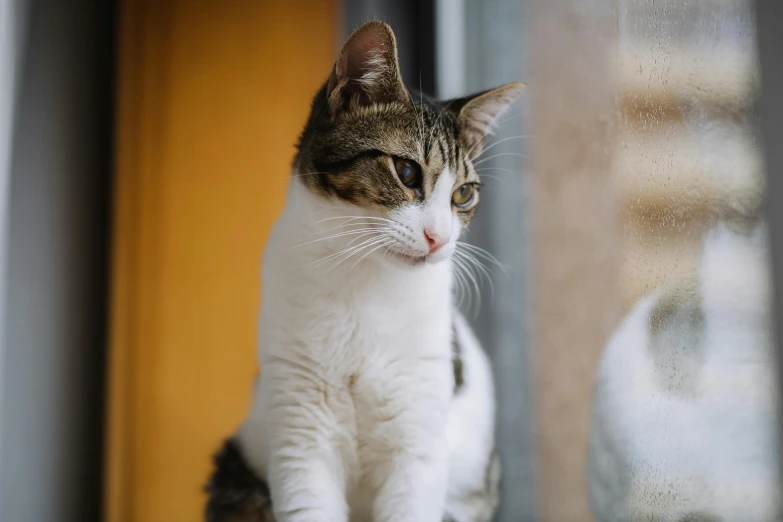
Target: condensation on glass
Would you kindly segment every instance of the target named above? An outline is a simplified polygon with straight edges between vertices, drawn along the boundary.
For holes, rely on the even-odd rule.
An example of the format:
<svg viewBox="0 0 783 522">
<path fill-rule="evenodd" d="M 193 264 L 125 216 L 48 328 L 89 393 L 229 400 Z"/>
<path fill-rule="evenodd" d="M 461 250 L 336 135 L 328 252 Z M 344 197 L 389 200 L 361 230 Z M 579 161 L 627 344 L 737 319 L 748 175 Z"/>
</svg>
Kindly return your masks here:
<svg viewBox="0 0 783 522">
<path fill-rule="evenodd" d="M 617 51 L 617 129 L 612 176 L 620 226 L 618 290 L 623 315 L 601 354 L 595 388 L 586 479 L 592 514 L 597 521 L 673 520 L 754 522 L 783 520 L 777 450 L 776 416 L 778 396 L 770 321 L 771 278 L 765 225 L 762 216 L 764 177 L 754 105 L 759 87 L 752 2 L 735 0 L 619 0 Z"/>
</svg>

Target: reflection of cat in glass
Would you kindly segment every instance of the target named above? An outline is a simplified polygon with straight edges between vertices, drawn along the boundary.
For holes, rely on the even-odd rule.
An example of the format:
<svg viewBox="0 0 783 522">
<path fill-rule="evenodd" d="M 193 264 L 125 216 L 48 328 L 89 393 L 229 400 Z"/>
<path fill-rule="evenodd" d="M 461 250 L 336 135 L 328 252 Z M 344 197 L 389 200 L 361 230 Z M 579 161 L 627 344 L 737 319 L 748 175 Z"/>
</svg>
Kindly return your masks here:
<svg viewBox="0 0 783 522">
<path fill-rule="evenodd" d="M 777 384 L 774 371 L 769 309 L 771 296 L 765 225 L 758 217 L 758 197 L 731 206 L 732 210 L 707 234 L 698 271 L 692 279 L 643 298 L 622 322 L 605 349 L 596 383 L 588 476 L 588 486 L 595 515 L 600 522 L 642 520 L 755 522 L 781 520 L 781 485 L 777 470 L 776 437 Z"/>
</svg>

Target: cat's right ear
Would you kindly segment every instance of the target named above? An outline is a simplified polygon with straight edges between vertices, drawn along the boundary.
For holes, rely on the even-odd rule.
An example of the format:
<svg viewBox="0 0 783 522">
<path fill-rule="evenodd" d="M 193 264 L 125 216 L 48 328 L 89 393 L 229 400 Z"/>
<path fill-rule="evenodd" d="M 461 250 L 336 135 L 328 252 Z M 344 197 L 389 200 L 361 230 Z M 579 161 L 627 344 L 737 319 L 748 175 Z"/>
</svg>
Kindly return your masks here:
<svg viewBox="0 0 783 522">
<path fill-rule="evenodd" d="M 343 113 L 354 111 L 363 106 L 394 101 L 402 101 L 407 103 L 409 99 L 399 71 L 396 41 L 394 34 L 389 25 L 378 20 L 373 20 L 360 26 L 348 39 L 341 50 L 327 85 L 327 100 L 331 116 L 336 119 Z"/>
</svg>

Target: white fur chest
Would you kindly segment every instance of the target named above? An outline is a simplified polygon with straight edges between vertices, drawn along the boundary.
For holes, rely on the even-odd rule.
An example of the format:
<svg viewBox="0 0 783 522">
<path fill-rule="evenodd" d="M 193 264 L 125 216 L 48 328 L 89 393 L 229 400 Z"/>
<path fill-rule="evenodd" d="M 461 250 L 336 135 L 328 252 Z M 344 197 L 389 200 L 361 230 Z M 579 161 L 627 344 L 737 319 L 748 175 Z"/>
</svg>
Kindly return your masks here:
<svg viewBox="0 0 783 522">
<path fill-rule="evenodd" d="M 263 307 L 260 319 L 259 356 L 262 368 L 251 414 L 239 434 L 250 459 L 263 475 L 267 473 L 272 455 L 275 419 L 289 415 L 305 415 L 301 421 L 302 431 L 318 426 L 319 433 L 302 434 L 305 440 L 290 445 L 290 451 L 310 451 L 309 445 L 324 439 L 335 451 L 325 456 L 345 486 L 345 496 L 351 500 L 351 517 L 363 517 L 370 508 L 369 502 L 382 486 L 384 467 L 394 462 L 394 451 L 427 459 L 420 449 L 442 438 L 444 449 L 453 382 L 451 359 L 451 262 L 428 264 L 412 269 L 397 268 L 374 257 L 312 266 L 341 246 L 318 241 L 299 247 L 312 233 L 305 225 L 300 206 L 289 203 L 270 239 L 264 261 Z"/>
<path fill-rule="evenodd" d="M 276 228 L 265 258 L 263 304 L 260 322 L 259 357 L 262 364 L 269 363 L 267 359 L 285 355 L 279 349 L 289 351 L 293 342 L 297 352 L 319 362 L 328 373 L 324 377 L 345 378 L 365 368 L 372 368 L 387 359 L 417 359 L 448 356 L 451 324 L 450 290 L 451 286 L 451 267 L 449 262 L 422 266 L 413 270 L 389 266 L 372 257 L 359 261 L 360 255 L 340 262 L 329 261 L 314 267 L 313 262 L 330 255 L 334 247 L 330 245 L 316 244 L 300 247 L 289 238 L 298 238 L 299 244 L 303 234 L 294 218 L 284 215 Z"/>
</svg>

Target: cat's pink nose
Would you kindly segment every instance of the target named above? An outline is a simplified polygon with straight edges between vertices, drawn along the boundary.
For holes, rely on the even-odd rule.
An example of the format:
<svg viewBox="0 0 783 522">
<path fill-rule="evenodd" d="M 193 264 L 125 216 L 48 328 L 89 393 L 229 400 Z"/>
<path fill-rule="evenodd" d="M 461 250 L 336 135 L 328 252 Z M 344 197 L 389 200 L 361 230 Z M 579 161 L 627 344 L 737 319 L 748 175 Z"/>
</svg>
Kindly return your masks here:
<svg viewBox="0 0 783 522">
<path fill-rule="evenodd" d="M 425 229 L 424 234 L 428 244 L 429 248 L 429 254 L 433 254 L 449 242 L 450 237 L 437 234 L 436 232 Z"/>
</svg>

